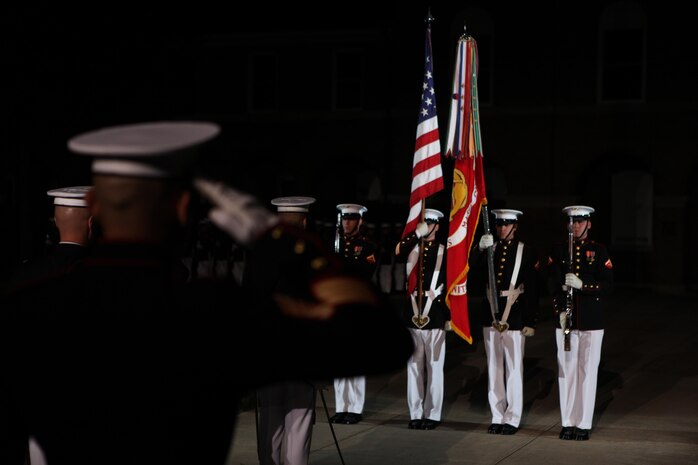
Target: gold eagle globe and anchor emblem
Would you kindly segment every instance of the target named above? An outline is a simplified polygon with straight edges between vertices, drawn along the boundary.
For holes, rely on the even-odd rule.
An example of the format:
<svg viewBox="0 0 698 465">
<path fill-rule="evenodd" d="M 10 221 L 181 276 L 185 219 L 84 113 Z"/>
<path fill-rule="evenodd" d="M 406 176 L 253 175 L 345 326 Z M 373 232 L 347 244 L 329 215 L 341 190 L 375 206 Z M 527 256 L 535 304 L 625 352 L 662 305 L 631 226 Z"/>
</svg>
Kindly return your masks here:
<svg viewBox="0 0 698 465">
<path fill-rule="evenodd" d="M 465 180 L 465 177 L 462 171 L 458 169 L 454 169 L 453 176 L 453 183 L 451 205 L 450 216 L 450 220 L 452 220 L 454 215 L 466 205 L 468 194 L 468 187 Z"/>
</svg>

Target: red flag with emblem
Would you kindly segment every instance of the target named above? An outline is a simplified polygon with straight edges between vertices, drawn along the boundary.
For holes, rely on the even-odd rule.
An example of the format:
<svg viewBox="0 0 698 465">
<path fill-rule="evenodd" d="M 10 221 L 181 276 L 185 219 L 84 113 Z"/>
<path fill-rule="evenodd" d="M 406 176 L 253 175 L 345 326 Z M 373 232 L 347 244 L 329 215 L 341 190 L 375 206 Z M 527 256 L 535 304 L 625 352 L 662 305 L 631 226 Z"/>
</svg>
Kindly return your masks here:
<svg viewBox="0 0 698 465">
<path fill-rule="evenodd" d="M 472 344 L 472 338 L 468 311 L 467 290 L 468 260 L 475 232 L 483 205 L 487 204 L 482 160 L 477 89 L 477 44 L 471 36 L 465 35 L 459 39 L 454 74 L 452 102 L 448 130 L 446 157 L 454 157 L 454 166 L 447 248 L 447 291 L 446 302 L 451 312 L 451 324 L 454 331 L 462 338 Z"/>
</svg>

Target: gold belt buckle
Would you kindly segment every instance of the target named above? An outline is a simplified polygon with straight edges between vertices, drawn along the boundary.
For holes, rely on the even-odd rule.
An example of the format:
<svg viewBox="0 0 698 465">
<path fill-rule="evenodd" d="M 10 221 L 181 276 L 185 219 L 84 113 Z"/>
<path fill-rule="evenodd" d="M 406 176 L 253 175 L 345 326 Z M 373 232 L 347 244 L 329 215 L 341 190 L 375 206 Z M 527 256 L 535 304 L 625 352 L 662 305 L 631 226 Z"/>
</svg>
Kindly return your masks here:
<svg viewBox="0 0 698 465">
<path fill-rule="evenodd" d="M 412 321 L 415 325 L 416 326 L 421 329 L 429 323 L 430 319 L 428 316 L 416 315 L 412 317 Z"/>
<path fill-rule="evenodd" d="M 506 322 L 501 322 L 494 320 L 491 326 L 501 333 L 507 330 L 509 326 Z"/>
</svg>

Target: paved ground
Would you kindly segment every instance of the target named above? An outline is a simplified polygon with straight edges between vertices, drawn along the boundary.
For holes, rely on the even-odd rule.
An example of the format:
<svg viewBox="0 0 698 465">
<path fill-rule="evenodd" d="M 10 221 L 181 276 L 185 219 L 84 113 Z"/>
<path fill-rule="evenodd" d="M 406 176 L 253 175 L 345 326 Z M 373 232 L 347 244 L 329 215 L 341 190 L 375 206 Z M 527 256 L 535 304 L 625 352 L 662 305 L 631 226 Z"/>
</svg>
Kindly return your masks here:
<svg viewBox="0 0 698 465">
<path fill-rule="evenodd" d="M 626 464 L 671 465 L 698 464 L 698 363 L 695 356 L 698 346 L 695 329 L 698 325 L 698 306 L 693 295 L 663 295 L 642 291 L 617 290 L 612 298 L 603 345 L 596 408 L 591 439 L 583 442 L 559 440 L 558 435 L 560 428 L 553 324 L 550 307 L 544 304 L 542 311 L 549 316 L 541 322 L 534 337 L 527 340 L 525 363 L 525 408 L 519 432 L 512 436 L 490 435 L 485 432 L 491 420 L 486 397 L 485 354 L 478 337 L 472 347 L 451 333 L 447 342 L 446 391 L 442 425 L 434 431 L 410 430 L 406 427 L 409 418 L 406 403 L 406 376 L 404 371 L 368 379 L 364 421 L 356 425 L 332 425 L 339 441 L 340 459 L 322 403 L 323 396 L 332 415 L 335 394 L 329 385 L 318 398 L 310 461 L 311 465 L 336 465 L 367 465 L 512 464 L 577 465 Z M 246 409 L 239 417 L 238 428 L 229 459 L 229 465 L 257 465 L 254 409 Z"/>
</svg>

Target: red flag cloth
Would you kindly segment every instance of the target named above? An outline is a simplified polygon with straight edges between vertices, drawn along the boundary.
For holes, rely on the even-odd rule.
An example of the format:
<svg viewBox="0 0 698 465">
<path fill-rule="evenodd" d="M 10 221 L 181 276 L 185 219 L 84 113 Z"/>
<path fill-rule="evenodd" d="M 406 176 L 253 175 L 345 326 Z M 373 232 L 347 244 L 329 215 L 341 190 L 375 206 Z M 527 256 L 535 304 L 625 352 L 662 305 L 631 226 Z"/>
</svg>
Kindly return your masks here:
<svg viewBox="0 0 698 465">
<path fill-rule="evenodd" d="M 441 151 L 434 86 L 431 38 L 431 29 L 427 26 L 426 37 L 424 75 L 420 108 L 417 126 L 410 199 L 410 210 L 402 236 L 402 239 L 415 230 L 417 225 L 422 219 L 423 200 L 443 189 L 443 175 L 441 163 Z M 408 284 L 407 289 L 410 294 L 415 290 L 417 280 L 415 267 L 408 277 Z"/>
<path fill-rule="evenodd" d="M 447 245 L 447 289 L 446 302 L 451 312 L 451 324 L 454 331 L 462 338 L 472 344 L 472 338 L 469 320 L 467 293 L 468 260 L 474 236 L 479 220 L 482 207 L 486 202 L 480 133 L 477 91 L 477 47 L 474 39 L 466 35 L 459 39 L 453 85 L 453 94 L 448 131 L 446 156 L 455 158 L 449 224 L 449 235 Z"/>
</svg>

